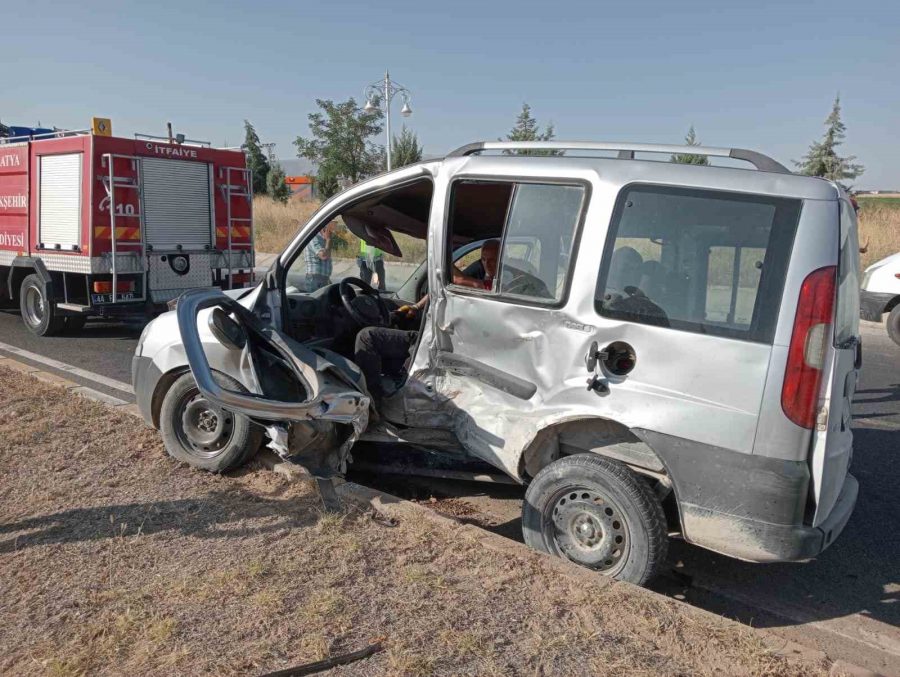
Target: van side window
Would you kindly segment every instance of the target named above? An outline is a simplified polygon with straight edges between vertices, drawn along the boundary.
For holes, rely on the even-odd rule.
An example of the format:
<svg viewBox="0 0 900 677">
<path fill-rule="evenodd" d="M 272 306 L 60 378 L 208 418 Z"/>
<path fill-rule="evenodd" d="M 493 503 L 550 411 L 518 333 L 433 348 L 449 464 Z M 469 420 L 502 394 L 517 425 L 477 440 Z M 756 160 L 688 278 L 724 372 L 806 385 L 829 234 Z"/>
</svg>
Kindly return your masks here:
<svg viewBox="0 0 900 677">
<path fill-rule="evenodd" d="M 480 253 L 492 247 L 496 253 L 496 270 L 485 270 L 483 254 L 480 261 L 470 255 L 459 260 L 455 268 L 449 267 L 447 282 L 450 286 L 512 299 L 521 298 L 532 303 L 553 304 L 560 302 L 564 295 L 569 274 L 574 240 L 583 210 L 586 189 L 582 186 L 542 183 L 460 181 L 452 190 L 449 230 L 450 242 L 458 245 L 468 240 L 484 240 Z"/>
<path fill-rule="evenodd" d="M 730 192 L 654 186 L 633 185 L 623 190 L 617 201 L 598 278 L 595 307 L 602 316 L 663 327 L 762 342 L 772 342 L 787 268 L 800 211 L 800 201 Z"/>
<path fill-rule="evenodd" d="M 712 246 L 710 250 L 707 277 L 706 319 L 743 328 L 750 327 L 765 253 L 765 248 L 732 246 Z"/>
</svg>

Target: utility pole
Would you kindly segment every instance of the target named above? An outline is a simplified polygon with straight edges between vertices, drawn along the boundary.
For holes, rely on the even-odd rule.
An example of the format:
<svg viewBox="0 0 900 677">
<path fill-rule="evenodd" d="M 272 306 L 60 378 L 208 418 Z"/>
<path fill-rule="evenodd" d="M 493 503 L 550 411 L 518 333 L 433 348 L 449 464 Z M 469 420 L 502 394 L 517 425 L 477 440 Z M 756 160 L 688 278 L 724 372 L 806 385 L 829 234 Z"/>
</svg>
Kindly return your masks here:
<svg viewBox="0 0 900 677">
<path fill-rule="evenodd" d="M 381 109 L 385 112 L 387 141 L 386 148 L 386 163 L 388 172 L 392 167 L 392 157 L 391 116 L 390 105 L 393 97 L 399 94 L 404 102 L 400 112 L 403 117 L 408 117 L 412 112 L 410 105 L 410 92 L 406 88 L 391 80 L 388 71 L 386 71 L 383 80 L 370 84 L 365 90 L 364 95 L 367 100 L 363 110 L 370 112 Z"/>
</svg>

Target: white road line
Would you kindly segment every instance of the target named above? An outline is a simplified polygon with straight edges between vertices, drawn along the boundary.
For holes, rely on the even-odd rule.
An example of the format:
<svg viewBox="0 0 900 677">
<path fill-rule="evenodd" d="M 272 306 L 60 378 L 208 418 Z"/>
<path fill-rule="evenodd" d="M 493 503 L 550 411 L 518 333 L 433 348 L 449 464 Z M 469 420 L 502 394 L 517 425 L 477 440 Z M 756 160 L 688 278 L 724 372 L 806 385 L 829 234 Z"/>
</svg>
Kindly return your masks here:
<svg viewBox="0 0 900 677">
<path fill-rule="evenodd" d="M 80 377 L 119 391 L 134 394 L 133 388 L 130 384 L 82 369 L 57 360 L 1 342 L 0 343 L 0 350 L 2 350 L 51 367 L 60 371 Z"/>
</svg>

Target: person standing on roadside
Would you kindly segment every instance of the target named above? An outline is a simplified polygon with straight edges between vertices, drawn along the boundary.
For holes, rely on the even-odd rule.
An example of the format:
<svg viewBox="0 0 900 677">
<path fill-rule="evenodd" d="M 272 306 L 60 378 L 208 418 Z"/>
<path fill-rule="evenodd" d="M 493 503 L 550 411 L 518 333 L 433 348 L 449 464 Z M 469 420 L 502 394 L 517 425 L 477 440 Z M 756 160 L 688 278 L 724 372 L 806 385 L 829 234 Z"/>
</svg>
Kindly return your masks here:
<svg viewBox="0 0 900 677">
<path fill-rule="evenodd" d="M 369 245 L 364 241 L 360 239 L 360 248 L 357 260 L 361 280 L 367 284 L 371 284 L 373 277 L 373 272 L 377 276 L 376 285 L 379 290 L 384 291 L 386 283 L 383 251 L 376 247 Z"/>
<path fill-rule="evenodd" d="M 304 251 L 306 270 L 306 292 L 312 292 L 331 283 L 332 265 L 332 242 L 337 225 L 337 221 L 331 221 L 315 235 Z"/>
</svg>

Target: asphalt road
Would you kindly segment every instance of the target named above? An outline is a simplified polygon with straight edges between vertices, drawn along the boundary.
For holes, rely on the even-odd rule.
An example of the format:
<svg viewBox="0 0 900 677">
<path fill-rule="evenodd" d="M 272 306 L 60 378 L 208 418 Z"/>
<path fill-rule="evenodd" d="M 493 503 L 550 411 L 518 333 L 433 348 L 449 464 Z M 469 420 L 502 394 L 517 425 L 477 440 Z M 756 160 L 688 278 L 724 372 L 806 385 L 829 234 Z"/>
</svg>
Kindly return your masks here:
<svg viewBox="0 0 900 677">
<path fill-rule="evenodd" d="M 667 575 L 656 584 L 658 591 L 757 626 L 767 627 L 788 638 L 823 649 L 833 659 L 840 658 L 884 674 L 900 674 L 900 496 L 897 469 L 900 434 L 900 348 L 888 339 L 883 327 L 863 323 L 864 362 L 854 405 L 855 453 L 851 470 L 861 483 L 858 504 L 848 526 L 836 543 L 818 558 L 807 563 L 759 565 L 739 562 L 678 541 L 672 541 Z M 26 331 L 15 311 L 0 311 L 0 356 L 16 357 L 125 401 L 134 401 L 128 390 L 131 359 L 142 325 L 90 321 L 77 335 L 38 339 Z M 464 482 L 430 481 L 416 491 L 457 497 L 488 518 L 498 532 L 520 538 L 519 515 L 522 493 L 519 487 L 496 487 Z M 90 374 L 100 375 L 109 381 L 99 384 Z M 387 480 L 385 488 L 399 490 L 398 485 Z M 407 490 L 414 484 L 404 479 Z M 72 366 L 88 373 L 70 371 Z"/>
</svg>

